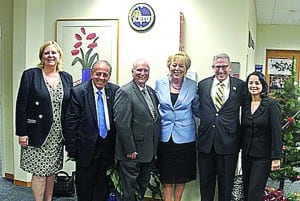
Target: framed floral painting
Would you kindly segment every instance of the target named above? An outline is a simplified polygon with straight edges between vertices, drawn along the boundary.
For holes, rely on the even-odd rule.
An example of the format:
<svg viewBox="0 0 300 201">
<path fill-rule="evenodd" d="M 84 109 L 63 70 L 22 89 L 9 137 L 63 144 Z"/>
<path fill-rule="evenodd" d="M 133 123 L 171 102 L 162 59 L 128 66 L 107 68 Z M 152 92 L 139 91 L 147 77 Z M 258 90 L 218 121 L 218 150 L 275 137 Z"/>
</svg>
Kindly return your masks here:
<svg viewBox="0 0 300 201">
<path fill-rule="evenodd" d="M 56 41 L 61 45 L 64 54 L 63 59 L 64 70 L 72 74 L 75 85 L 89 80 L 90 69 L 96 60 L 107 60 L 112 66 L 112 74 L 110 80 L 115 83 L 118 83 L 118 27 L 119 21 L 116 19 L 94 19 L 90 20 L 72 19 L 58 19 L 56 22 Z"/>
</svg>

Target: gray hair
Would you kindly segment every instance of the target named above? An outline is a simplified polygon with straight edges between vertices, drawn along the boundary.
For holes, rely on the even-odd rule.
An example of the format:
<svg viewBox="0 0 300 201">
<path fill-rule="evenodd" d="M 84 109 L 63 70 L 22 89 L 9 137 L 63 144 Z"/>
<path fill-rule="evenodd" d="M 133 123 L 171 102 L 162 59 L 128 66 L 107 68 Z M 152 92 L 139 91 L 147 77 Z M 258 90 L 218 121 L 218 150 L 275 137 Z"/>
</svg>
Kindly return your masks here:
<svg viewBox="0 0 300 201">
<path fill-rule="evenodd" d="M 213 65 L 215 61 L 220 58 L 227 59 L 230 65 L 231 65 L 230 57 L 225 53 L 220 53 L 222 54 L 215 55 L 213 58 Z"/>
<path fill-rule="evenodd" d="M 110 70 L 109 72 L 110 76 L 112 72 L 112 67 L 110 63 L 106 60 L 98 60 L 92 65 L 92 69 L 94 69 L 95 65 L 98 64 L 105 63 L 108 67 L 109 65 Z"/>
<path fill-rule="evenodd" d="M 141 61 L 142 62 L 147 65 L 147 66 L 150 71 L 150 67 L 148 61 L 144 59 L 138 59 L 134 61 L 132 67 L 131 71 L 133 72 L 136 68 L 138 65 L 138 63 L 139 65 Z"/>
</svg>

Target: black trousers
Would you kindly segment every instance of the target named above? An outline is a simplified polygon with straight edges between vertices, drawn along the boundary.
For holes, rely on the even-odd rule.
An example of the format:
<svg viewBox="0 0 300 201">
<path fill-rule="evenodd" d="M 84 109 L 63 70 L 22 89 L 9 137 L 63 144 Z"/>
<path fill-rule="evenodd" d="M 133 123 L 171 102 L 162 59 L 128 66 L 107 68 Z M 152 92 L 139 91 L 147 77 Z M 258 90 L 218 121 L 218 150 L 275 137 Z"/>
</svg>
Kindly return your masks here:
<svg viewBox="0 0 300 201">
<path fill-rule="evenodd" d="M 263 194 L 267 181 L 271 169 L 271 165 L 272 161 L 270 157 L 253 157 L 246 155 L 243 152 L 242 157 L 242 166 L 243 176 L 244 200 L 247 201 L 259 201 L 263 200 Z"/>
<path fill-rule="evenodd" d="M 125 161 L 119 161 L 119 169 L 121 182 L 123 190 L 123 201 L 142 201 L 143 199 L 151 177 L 151 172 L 153 168 L 153 162 L 137 162 L 133 160 L 129 160 Z M 135 192 L 138 192 L 139 196 L 136 196 Z"/>
<path fill-rule="evenodd" d="M 110 168 L 113 163 L 113 156 L 106 156 L 103 152 L 101 144 L 104 142 L 99 141 L 94 155 L 94 158 L 90 165 L 86 167 L 83 167 L 76 165 L 76 173 L 75 178 L 76 192 L 78 201 L 107 201 L 109 193 L 109 180 L 110 178 L 106 175 L 106 171 Z"/>
<path fill-rule="evenodd" d="M 198 157 L 200 181 L 200 187 L 201 201 L 214 201 L 214 197 L 216 185 L 216 179 L 218 182 L 218 201 L 231 201 L 231 196 L 233 185 L 238 156 L 238 154 L 234 154 L 224 155 L 218 154 L 213 151 L 207 154 L 199 152 Z"/>
</svg>

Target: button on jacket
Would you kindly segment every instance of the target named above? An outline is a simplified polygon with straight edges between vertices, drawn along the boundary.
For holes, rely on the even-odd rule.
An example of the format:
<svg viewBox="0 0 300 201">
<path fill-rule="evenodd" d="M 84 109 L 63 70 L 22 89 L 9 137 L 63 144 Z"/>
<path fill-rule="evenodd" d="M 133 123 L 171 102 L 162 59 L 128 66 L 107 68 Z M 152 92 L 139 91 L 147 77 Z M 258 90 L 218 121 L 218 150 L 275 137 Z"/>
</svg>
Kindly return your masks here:
<svg viewBox="0 0 300 201">
<path fill-rule="evenodd" d="M 281 114 L 279 106 L 276 100 L 269 97 L 262 98 L 261 104 L 255 112 L 251 116 L 251 102 L 247 102 L 244 108 L 243 106 L 242 119 L 242 128 L 243 140 L 242 147 L 244 152 L 253 157 L 270 157 L 273 159 L 280 159 L 282 155 L 281 148 L 282 129 L 281 128 Z"/>
<path fill-rule="evenodd" d="M 167 77 L 163 78 L 163 79 L 156 81 L 156 85 L 155 90 L 160 103 L 159 111 L 162 119 L 162 131 L 160 141 L 164 142 L 168 142 L 172 134 L 172 138 L 175 143 L 186 143 L 190 142 L 195 141 L 196 137 L 196 125 L 194 115 L 198 117 L 200 116 L 199 107 L 199 99 L 197 93 L 197 83 L 189 78 L 185 78 L 177 100 L 174 106 L 171 101 L 170 94 L 170 88 L 169 81 Z"/>
<path fill-rule="evenodd" d="M 29 136 L 29 146 L 39 147 L 43 144 L 47 137 L 49 133 L 53 120 L 52 108 L 50 95 L 47 88 L 42 72 L 42 68 L 31 68 L 24 71 L 21 78 L 19 91 L 18 92 L 16 104 L 16 136 Z M 61 119 L 63 124 L 64 119 L 64 115 L 70 98 L 70 89 L 73 85 L 72 76 L 66 72 L 60 71 L 59 73 L 61 81 L 63 86 L 64 94 L 62 105 Z"/>
</svg>

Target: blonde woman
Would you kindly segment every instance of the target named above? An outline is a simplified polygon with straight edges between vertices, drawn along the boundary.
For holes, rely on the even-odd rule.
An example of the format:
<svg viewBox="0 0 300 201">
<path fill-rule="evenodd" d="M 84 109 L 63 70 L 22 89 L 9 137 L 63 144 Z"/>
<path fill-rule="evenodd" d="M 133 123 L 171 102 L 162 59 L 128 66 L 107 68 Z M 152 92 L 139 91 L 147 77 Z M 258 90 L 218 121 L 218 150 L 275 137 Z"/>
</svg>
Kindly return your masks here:
<svg viewBox="0 0 300 201">
<path fill-rule="evenodd" d="M 70 89 L 72 86 L 72 79 L 71 75 L 65 72 L 61 71 L 62 65 L 62 50 L 58 44 L 54 41 L 47 41 L 40 47 L 39 56 L 40 61 L 37 67 L 28 69 L 23 72 L 18 92 L 16 104 L 16 135 L 18 136 L 21 147 L 21 156 L 20 165 L 23 170 L 32 174 L 32 190 L 35 201 L 51 201 L 54 183 L 55 173 L 63 168 L 63 149 L 62 126 L 66 109 L 70 96 Z"/>
<path fill-rule="evenodd" d="M 180 201 L 184 191 L 185 183 L 196 179 L 196 126 L 194 116 L 199 116 L 199 101 L 197 93 L 197 83 L 185 76 L 191 65 L 190 57 L 184 52 L 178 52 L 169 56 L 167 62 L 167 66 L 169 70 L 169 75 L 156 82 L 156 94 L 160 105 L 159 110 L 162 120 L 162 128 L 157 156 L 158 156 L 157 163 L 163 188 L 165 201 L 171 201 L 173 196 L 175 201 Z"/>
</svg>

